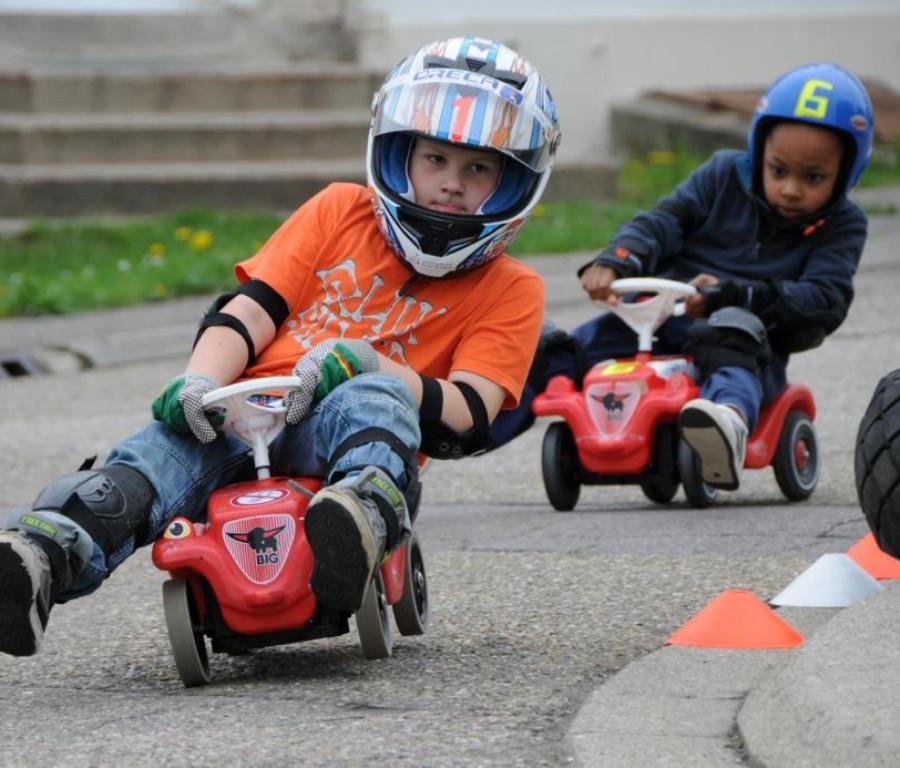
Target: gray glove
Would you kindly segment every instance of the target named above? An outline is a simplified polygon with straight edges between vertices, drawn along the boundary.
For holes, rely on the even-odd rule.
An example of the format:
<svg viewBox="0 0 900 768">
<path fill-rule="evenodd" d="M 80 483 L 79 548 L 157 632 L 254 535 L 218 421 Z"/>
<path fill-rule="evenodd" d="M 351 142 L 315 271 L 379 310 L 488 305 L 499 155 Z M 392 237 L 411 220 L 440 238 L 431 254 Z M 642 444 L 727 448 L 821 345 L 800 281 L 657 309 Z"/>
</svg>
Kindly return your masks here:
<svg viewBox="0 0 900 768">
<path fill-rule="evenodd" d="M 208 376 L 197 374 L 186 374 L 170 380 L 163 391 L 152 403 L 152 412 L 155 419 L 163 422 L 171 429 L 181 434 L 192 434 L 202 443 L 212 442 L 216 437 L 215 426 L 221 426 L 225 417 L 222 413 L 205 414 L 201 403 L 203 396 L 217 388 L 217 383 Z"/>
<path fill-rule="evenodd" d="M 302 379 L 302 388 L 285 394 L 285 403 L 287 407 L 286 418 L 287 423 L 293 425 L 304 419 L 317 403 L 338 386 L 358 374 L 379 371 L 378 355 L 368 342 L 356 339 L 328 339 L 318 344 L 307 352 L 298 362 L 293 371 L 293 375 Z"/>
</svg>

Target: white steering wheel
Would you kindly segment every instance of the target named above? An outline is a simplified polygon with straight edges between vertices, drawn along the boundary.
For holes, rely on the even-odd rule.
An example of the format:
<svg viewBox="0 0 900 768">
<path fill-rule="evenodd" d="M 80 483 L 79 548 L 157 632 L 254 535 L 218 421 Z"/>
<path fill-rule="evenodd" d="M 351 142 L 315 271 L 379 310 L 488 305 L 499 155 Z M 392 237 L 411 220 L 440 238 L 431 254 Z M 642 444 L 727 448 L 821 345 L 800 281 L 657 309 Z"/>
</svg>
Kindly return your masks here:
<svg viewBox="0 0 900 768">
<path fill-rule="evenodd" d="M 275 376 L 244 381 L 221 387 L 203 396 L 202 405 L 205 411 L 224 413 L 223 430 L 233 435 L 252 448 L 258 477 L 264 479 L 269 477 L 268 445 L 284 429 L 286 409 L 283 400 L 283 394 L 302 388 L 301 379 L 293 376 Z"/>
<path fill-rule="evenodd" d="M 656 277 L 619 278 L 612 282 L 610 287 L 618 294 L 634 292 L 656 294 L 650 298 L 637 302 L 628 303 L 621 301 L 613 307 L 603 301 L 597 301 L 615 314 L 637 333 L 639 340 L 638 350 L 642 352 L 649 352 L 652 348 L 653 333 L 670 316 L 684 314 L 683 298 L 697 294 L 696 287 L 687 283 Z"/>
</svg>

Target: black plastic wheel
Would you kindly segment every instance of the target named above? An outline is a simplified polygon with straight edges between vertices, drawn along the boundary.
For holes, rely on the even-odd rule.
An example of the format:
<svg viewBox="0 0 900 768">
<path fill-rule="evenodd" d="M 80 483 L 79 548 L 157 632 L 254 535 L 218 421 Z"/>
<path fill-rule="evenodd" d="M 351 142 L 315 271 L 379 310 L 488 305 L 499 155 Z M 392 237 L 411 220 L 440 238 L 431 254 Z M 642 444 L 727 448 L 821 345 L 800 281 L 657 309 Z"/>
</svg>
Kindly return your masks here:
<svg viewBox="0 0 900 768">
<path fill-rule="evenodd" d="M 206 685 L 210 680 L 209 660 L 204 635 L 198 627 L 199 623 L 196 606 L 190 586 L 187 581 L 179 578 L 167 580 L 163 585 L 163 603 L 168 632 L 177 670 L 185 686 L 190 687 Z"/>
<path fill-rule="evenodd" d="M 859 426 L 855 454 L 855 479 L 860 504 L 876 540 L 883 551 L 895 557 L 900 557 L 900 369 L 896 369 L 882 378 L 877 386 Z"/>
<path fill-rule="evenodd" d="M 646 498 L 658 504 L 668 504 L 673 499 L 677 492 L 680 484 L 677 480 L 673 481 L 659 480 L 645 478 L 640 480 L 640 487 Z"/>
<path fill-rule="evenodd" d="M 803 501 L 811 495 L 817 484 L 820 465 L 817 441 L 814 425 L 806 414 L 798 411 L 790 411 L 784 421 L 773 463 L 775 477 L 780 489 L 786 498 L 793 501 Z"/>
<path fill-rule="evenodd" d="M 395 622 L 401 635 L 407 636 L 424 634 L 428 622 L 429 608 L 427 578 L 421 548 L 414 532 L 406 543 L 406 561 L 404 579 L 404 589 L 401 597 L 392 607 Z"/>
<path fill-rule="evenodd" d="M 542 473 L 546 494 L 552 506 L 558 511 L 571 511 L 576 505 L 580 492 L 579 470 L 580 466 L 574 439 L 568 424 L 564 422 L 553 422 L 548 427 L 545 433 L 542 446 Z"/>
<path fill-rule="evenodd" d="M 707 508 L 719 498 L 717 490 L 703 481 L 699 459 L 693 450 L 684 440 L 680 440 L 678 447 L 679 474 L 681 479 L 681 483 L 688 501 L 695 508 Z"/>
<path fill-rule="evenodd" d="M 678 442 L 677 427 L 673 424 L 660 424 L 656 429 L 654 440 L 653 459 L 646 474 L 640 479 L 640 487 L 644 494 L 649 500 L 659 504 L 668 504 L 674 497 L 678 490 L 680 482 L 678 471 L 677 442 Z"/>
</svg>

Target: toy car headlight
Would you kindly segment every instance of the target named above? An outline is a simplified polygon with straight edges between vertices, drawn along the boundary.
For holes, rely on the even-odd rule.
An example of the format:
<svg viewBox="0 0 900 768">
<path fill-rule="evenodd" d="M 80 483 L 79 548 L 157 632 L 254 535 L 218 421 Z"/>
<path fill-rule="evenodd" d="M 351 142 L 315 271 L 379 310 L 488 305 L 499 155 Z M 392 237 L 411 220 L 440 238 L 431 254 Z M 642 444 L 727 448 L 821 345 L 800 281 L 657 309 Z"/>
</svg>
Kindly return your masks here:
<svg viewBox="0 0 900 768">
<path fill-rule="evenodd" d="M 186 538 L 193 535 L 193 524 L 185 518 L 175 518 L 168 525 L 163 535 L 163 538 L 170 539 L 175 539 Z"/>
<path fill-rule="evenodd" d="M 590 415 L 601 435 L 614 435 L 623 430 L 630 420 L 644 392 L 645 387 L 643 381 L 610 381 L 594 383 L 588 386 L 585 392 L 585 398 Z"/>
</svg>

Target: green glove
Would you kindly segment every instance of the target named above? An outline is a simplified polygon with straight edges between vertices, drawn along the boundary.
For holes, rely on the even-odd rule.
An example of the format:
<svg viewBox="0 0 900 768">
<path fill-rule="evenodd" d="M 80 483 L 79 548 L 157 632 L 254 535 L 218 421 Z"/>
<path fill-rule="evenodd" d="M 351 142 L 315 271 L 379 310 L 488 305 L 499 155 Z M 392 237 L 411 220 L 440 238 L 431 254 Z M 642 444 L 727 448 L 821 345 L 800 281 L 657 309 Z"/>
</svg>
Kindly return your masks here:
<svg viewBox="0 0 900 768">
<path fill-rule="evenodd" d="M 224 413 L 218 412 L 205 413 L 202 406 L 202 399 L 204 395 L 216 389 L 218 385 L 209 377 L 197 374 L 185 374 L 169 381 L 162 392 L 152 403 L 152 412 L 154 419 L 161 421 L 174 431 L 181 434 L 193 434 L 200 442 L 208 443 L 216 439 L 216 429 L 224 423 Z"/>
<path fill-rule="evenodd" d="M 302 388 L 286 394 L 285 401 L 287 407 L 286 420 L 288 424 L 298 424 L 316 404 L 338 386 L 359 373 L 379 371 L 377 354 L 368 342 L 354 339 L 331 339 L 319 343 L 303 356 L 293 369 L 293 375 L 303 380 Z"/>
</svg>

